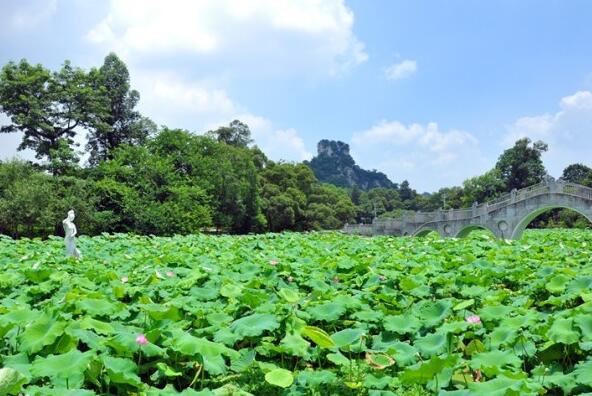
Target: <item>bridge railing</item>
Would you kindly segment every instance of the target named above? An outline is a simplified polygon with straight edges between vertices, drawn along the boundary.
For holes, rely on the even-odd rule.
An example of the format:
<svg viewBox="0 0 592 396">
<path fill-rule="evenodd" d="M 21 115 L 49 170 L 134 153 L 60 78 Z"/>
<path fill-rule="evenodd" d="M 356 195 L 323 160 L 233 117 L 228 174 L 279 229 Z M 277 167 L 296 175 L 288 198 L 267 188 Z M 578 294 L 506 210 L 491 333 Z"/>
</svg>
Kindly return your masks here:
<svg viewBox="0 0 592 396">
<path fill-rule="evenodd" d="M 515 203 L 540 195 L 552 192 L 568 194 L 591 200 L 592 200 L 592 188 L 586 187 L 581 185 L 560 180 L 549 180 L 518 190 L 505 194 L 490 201 L 465 209 L 439 210 L 431 212 L 418 212 L 406 210 L 402 212 L 400 216 L 392 218 L 380 219 L 374 219 L 373 224 L 355 224 L 344 227 L 344 232 L 358 232 L 364 234 L 372 233 L 372 229 L 381 230 L 388 228 L 401 228 L 406 224 L 412 223 L 417 224 L 421 224 L 438 221 L 462 220 L 474 218 L 497 210 L 505 206 Z"/>
<path fill-rule="evenodd" d="M 573 195 L 587 199 L 592 200 L 592 188 L 586 187 L 575 183 L 565 182 L 563 185 L 563 193 Z"/>
</svg>

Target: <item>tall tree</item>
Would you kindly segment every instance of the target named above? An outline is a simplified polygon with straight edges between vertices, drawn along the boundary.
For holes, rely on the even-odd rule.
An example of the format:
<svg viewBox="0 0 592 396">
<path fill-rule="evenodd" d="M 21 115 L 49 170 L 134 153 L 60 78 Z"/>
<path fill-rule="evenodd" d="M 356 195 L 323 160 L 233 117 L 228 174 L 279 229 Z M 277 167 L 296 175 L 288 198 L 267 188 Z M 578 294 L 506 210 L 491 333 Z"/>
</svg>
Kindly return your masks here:
<svg viewBox="0 0 592 396">
<path fill-rule="evenodd" d="M 213 131 L 209 131 L 208 134 L 220 142 L 226 143 L 226 144 L 238 147 L 245 147 L 252 142 L 250 129 L 249 129 L 248 125 L 238 120 L 234 120 L 227 126 L 220 127 Z"/>
<path fill-rule="evenodd" d="M 352 203 L 357 206 L 358 205 L 360 204 L 361 192 L 361 191 L 357 184 L 354 184 L 351 191 L 350 196 Z"/>
<path fill-rule="evenodd" d="M 546 170 L 542 161 L 541 156 L 548 148 L 547 144 L 541 141 L 534 142 L 531 147 L 531 140 L 527 138 L 522 138 L 515 142 L 513 147 L 504 151 L 499 158 L 495 167 L 499 170 L 502 181 L 504 182 L 506 191 L 509 191 L 515 188 L 519 189 L 541 182 L 546 174 Z"/>
<path fill-rule="evenodd" d="M 107 109 L 92 127 L 88 137 L 87 149 L 90 153 L 89 163 L 95 164 L 103 160 L 111 159 L 113 155 L 113 150 L 122 144 L 142 145 L 148 137 L 156 131 L 156 125 L 150 120 L 144 117 L 135 109 L 141 96 L 138 91 L 130 89 L 130 81 L 129 72 L 124 62 L 114 53 L 110 53 L 105 58 L 103 65 L 91 75 L 98 90 L 103 94 Z"/>
<path fill-rule="evenodd" d="M 401 184 L 399 188 L 399 196 L 402 202 L 403 201 L 408 201 L 412 199 L 416 194 L 414 190 L 410 188 L 410 183 L 406 180 L 404 180 Z"/>
<path fill-rule="evenodd" d="M 501 177 L 500 171 L 496 168 L 495 168 L 482 175 L 470 178 L 463 182 L 462 206 L 469 207 L 475 202 L 482 203 L 488 200 L 490 200 L 501 194 L 506 189 L 505 184 Z"/>
<path fill-rule="evenodd" d="M 562 178 L 569 182 L 581 184 L 587 179 L 592 176 L 592 168 L 582 164 L 576 163 L 577 164 L 572 164 L 566 167 L 563 171 Z"/>
<path fill-rule="evenodd" d="M 23 59 L 18 63 L 10 62 L 4 66 L 0 72 L 0 110 L 9 116 L 12 124 L 0 127 L 0 132 L 7 133 L 20 131 L 24 133 L 19 150 L 30 149 L 34 150 L 38 159 L 46 158 L 51 164 L 55 153 L 68 157 L 73 157 L 72 147 L 77 130 L 95 124 L 104 110 L 100 97 L 90 82 L 88 75 L 81 69 L 72 67 L 69 61 L 66 61 L 60 70 L 52 73 L 39 64 L 33 66 Z"/>
</svg>

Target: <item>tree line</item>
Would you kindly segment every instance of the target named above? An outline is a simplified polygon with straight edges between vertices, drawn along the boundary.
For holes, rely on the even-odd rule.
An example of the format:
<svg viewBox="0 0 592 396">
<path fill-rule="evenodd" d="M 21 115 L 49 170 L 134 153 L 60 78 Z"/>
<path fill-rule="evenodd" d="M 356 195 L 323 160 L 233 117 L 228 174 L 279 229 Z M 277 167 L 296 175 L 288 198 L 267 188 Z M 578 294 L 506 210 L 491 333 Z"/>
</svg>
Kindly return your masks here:
<svg viewBox="0 0 592 396">
<path fill-rule="evenodd" d="M 106 232 L 128 232 L 159 235 L 188 234 L 202 231 L 240 233 L 292 230 L 297 231 L 341 228 L 345 222 L 366 222 L 377 216 L 395 216 L 402 210 L 434 210 L 440 207 L 465 207 L 476 201 L 482 202 L 512 189 L 534 184 L 546 174 L 540 157 L 547 145 L 523 139 L 502 154 L 494 169 L 481 176 L 465 181 L 462 187 L 444 188 L 432 194 L 418 194 L 406 180 L 389 188 L 379 188 L 363 191 L 357 187 L 343 188 L 319 182 L 307 164 L 271 161 L 252 141 L 249 127 L 239 120 L 201 135 L 184 130 L 157 125 L 137 110 L 141 94 L 131 88 L 128 69 L 123 61 L 111 52 L 99 68 L 83 70 L 66 61 L 58 71 L 50 71 L 40 64 L 32 65 L 25 60 L 7 63 L 0 72 L 0 111 L 9 117 L 10 123 L 0 128 L 1 133 L 22 132 L 22 140 L 18 150 L 32 149 L 37 161 L 12 160 L 0 162 L 0 233 L 18 237 L 45 237 L 62 233 L 61 220 L 69 209 L 76 210 L 79 232 L 91 235 Z M 563 176 L 572 181 L 592 185 L 592 171 L 579 163 L 567 168 Z"/>
<path fill-rule="evenodd" d="M 136 109 L 141 94 L 131 89 L 128 68 L 116 55 L 112 53 L 106 57 L 102 66 L 86 71 L 65 62 L 59 71 L 51 72 L 41 65 L 31 65 L 25 60 L 7 63 L 0 72 L 0 110 L 10 118 L 10 124 L 0 128 L 2 133 L 23 132 L 23 138 L 18 150 L 33 149 L 38 162 L 13 160 L 0 163 L 0 233 L 18 237 L 46 236 L 61 233 L 61 220 L 71 207 L 76 210 L 80 233 L 91 234 L 106 232 L 130 232 L 159 235 L 185 234 L 203 231 L 219 231 L 235 233 L 292 230 L 332 229 L 354 220 L 356 211 L 346 190 L 319 183 L 306 165 L 270 161 L 252 142 L 248 126 L 238 120 L 202 135 L 163 126 L 159 128 Z M 79 165 L 82 156 L 88 157 L 86 166 Z M 81 138 L 86 138 L 87 144 L 80 149 Z"/>
</svg>

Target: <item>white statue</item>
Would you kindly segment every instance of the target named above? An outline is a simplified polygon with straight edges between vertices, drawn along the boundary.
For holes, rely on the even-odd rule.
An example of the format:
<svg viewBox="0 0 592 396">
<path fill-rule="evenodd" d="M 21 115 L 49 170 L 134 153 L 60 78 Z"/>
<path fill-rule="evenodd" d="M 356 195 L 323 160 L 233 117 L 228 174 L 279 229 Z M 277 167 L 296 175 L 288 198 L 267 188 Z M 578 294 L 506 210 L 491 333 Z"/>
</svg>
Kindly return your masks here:
<svg viewBox="0 0 592 396">
<path fill-rule="evenodd" d="M 81 257 L 80 251 L 76 247 L 76 242 L 75 238 L 77 231 L 75 224 L 73 222 L 75 218 L 75 214 L 73 210 L 70 210 L 66 219 L 62 221 L 65 233 L 65 237 L 66 255 L 76 257 L 74 258 L 80 259 Z"/>
</svg>

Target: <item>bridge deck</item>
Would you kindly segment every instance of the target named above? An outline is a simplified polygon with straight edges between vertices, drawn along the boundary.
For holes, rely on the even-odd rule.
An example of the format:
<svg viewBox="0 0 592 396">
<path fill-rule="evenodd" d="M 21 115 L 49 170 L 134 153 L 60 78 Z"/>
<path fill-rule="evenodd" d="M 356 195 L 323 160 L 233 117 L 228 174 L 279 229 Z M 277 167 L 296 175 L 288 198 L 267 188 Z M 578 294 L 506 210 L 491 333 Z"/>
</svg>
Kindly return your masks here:
<svg viewBox="0 0 592 396">
<path fill-rule="evenodd" d="M 592 188 L 573 183 L 548 178 L 544 182 L 505 194 L 493 200 L 480 204 L 474 203 L 471 208 L 443 210 L 427 212 L 404 211 L 399 217 L 384 219 L 374 219 L 373 224 L 347 224 L 342 230 L 347 233 L 366 235 L 388 234 L 395 235 L 415 235 L 423 229 L 429 229 L 440 232 L 443 226 L 443 236 L 455 236 L 462 231 L 456 229 L 472 225 L 491 229 L 496 235 L 506 238 L 505 232 L 509 227 L 511 234 L 515 235 L 515 228 L 522 225 L 519 218 L 525 216 L 524 210 L 534 213 L 554 207 L 566 207 L 571 208 L 592 219 Z"/>
</svg>

